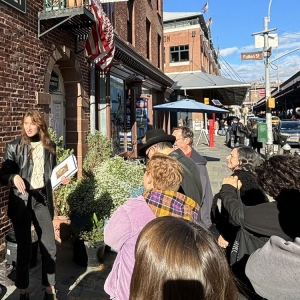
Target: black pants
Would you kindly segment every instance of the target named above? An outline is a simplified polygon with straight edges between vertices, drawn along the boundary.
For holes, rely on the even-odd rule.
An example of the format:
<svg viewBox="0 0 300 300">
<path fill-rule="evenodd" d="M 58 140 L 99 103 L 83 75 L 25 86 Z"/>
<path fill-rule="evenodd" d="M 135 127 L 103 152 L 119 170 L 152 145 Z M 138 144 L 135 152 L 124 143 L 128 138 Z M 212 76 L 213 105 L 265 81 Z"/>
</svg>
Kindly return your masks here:
<svg viewBox="0 0 300 300">
<path fill-rule="evenodd" d="M 28 200 L 28 205 L 23 217 L 22 220 L 12 220 L 17 244 L 17 255 L 16 278 L 15 284 L 18 289 L 26 289 L 29 285 L 29 272 L 32 248 L 31 235 L 31 222 L 33 222 L 38 238 L 42 260 L 42 284 L 45 286 L 53 286 L 55 283 L 56 259 L 56 248 L 54 232 L 52 221 L 49 210 L 46 204 L 37 201 L 32 197 Z"/>
</svg>

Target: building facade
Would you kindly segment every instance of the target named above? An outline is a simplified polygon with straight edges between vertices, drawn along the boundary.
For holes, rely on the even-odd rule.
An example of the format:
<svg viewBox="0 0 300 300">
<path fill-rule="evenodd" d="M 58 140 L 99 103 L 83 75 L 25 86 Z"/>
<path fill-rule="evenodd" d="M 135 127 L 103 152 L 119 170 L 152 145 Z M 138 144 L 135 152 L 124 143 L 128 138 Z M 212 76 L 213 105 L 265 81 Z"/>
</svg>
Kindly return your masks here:
<svg viewBox="0 0 300 300">
<path fill-rule="evenodd" d="M 37 109 L 43 112 L 48 124 L 57 132 L 58 136 L 63 136 L 66 148 L 74 149 L 79 168 L 78 176 L 81 176 L 83 159 L 87 150 L 86 139 L 92 123 L 96 124 L 95 129 L 100 131 L 110 139 L 115 154 L 136 155 L 139 138 L 150 128 L 157 126 L 166 126 L 163 115 L 152 114 L 152 105 L 163 102 L 170 94 L 173 81 L 163 73 L 162 54 L 163 44 L 162 35 L 162 9 L 160 0 L 150 0 L 115 2 L 103 4 L 104 9 L 112 22 L 114 29 L 115 54 L 110 72 L 104 73 L 97 65 L 94 71 L 91 62 L 85 55 L 85 41 L 95 20 L 91 12 L 90 1 L 86 0 L 50 1 L 45 0 L 29 1 L 0 1 L 0 84 L 1 88 L 0 99 L 0 157 L 3 157 L 6 143 L 20 135 L 19 123 L 24 112 L 28 109 Z M 3 241 L 3 237 L 12 227 L 6 215 L 8 188 L 0 187 L 0 245 Z M 91 94 L 95 95 L 96 115 L 90 114 Z"/>
<path fill-rule="evenodd" d="M 206 24 L 203 15 L 200 13 L 176 13 L 164 12 L 164 59 L 165 73 L 199 71 L 215 75 L 219 75 L 219 71 L 220 67 L 218 61 L 217 53 L 215 50 L 211 40 L 209 28 Z"/>
</svg>

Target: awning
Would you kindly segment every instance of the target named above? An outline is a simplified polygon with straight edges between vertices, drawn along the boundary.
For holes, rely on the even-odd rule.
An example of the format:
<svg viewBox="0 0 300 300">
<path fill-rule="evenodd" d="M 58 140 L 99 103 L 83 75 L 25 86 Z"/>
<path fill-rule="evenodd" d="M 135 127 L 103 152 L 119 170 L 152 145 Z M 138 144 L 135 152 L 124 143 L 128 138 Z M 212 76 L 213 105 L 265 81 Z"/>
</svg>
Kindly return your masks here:
<svg viewBox="0 0 300 300">
<path fill-rule="evenodd" d="M 172 87 L 173 90 L 209 90 L 214 89 L 218 95 L 218 100 L 224 105 L 241 105 L 245 98 L 247 92 L 251 85 L 247 83 L 234 80 L 223 77 L 210 74 L 199 71 L 192 72 L 170 73 L 165 73 L 175 82 Z"/>
<path fill-rule="evenodd" d="M 279 88 L 276 88 L 271 91 L 271 97 L 274 97 L 276 101 L 276 105 L 275 110 L 285 110 L 300 106 L 300 72 L 298 72 L 295 74 L 280 85 Z M 266 107 L 266 99 L 264 98 L 259 101 L 256 104 L 253 108 L 256 111 L 264 111 Z"/>
</svg>

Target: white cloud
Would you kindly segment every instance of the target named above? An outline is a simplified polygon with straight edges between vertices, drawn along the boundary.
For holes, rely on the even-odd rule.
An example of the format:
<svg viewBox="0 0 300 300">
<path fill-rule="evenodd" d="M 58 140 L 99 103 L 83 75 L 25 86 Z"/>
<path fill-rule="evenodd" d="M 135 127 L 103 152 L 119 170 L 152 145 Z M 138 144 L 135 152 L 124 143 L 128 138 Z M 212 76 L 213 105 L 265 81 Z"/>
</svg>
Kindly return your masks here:
<svg viewBox="0 0 300 300">
<path fill-rule="evenodd" d="M 232 47 L 230 48 L 220 49 L 220 55 L 224 57 L 231 55 L 238 51 L 238 47 Z"/>
</svg>

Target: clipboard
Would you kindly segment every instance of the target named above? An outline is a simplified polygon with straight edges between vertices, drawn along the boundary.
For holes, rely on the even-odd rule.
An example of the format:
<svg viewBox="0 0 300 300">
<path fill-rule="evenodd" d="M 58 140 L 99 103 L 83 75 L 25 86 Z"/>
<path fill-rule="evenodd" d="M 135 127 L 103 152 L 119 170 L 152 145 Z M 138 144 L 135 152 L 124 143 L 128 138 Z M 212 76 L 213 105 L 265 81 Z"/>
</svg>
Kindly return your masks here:
<svg viewBox="0 0 300 300">
<path fill-rule="evenodd" d="M 64 175 L 64 177 L 69 177 L 76 173 L 78 171 L 78 167 L 76 158 L 74 154 L 72 154 L 66 158 L 56 166 L 53 170 L 51 175 L 51 179 L 52 189 L 55 190 L 61 183 L 61 179 Z"/>
</svg>

